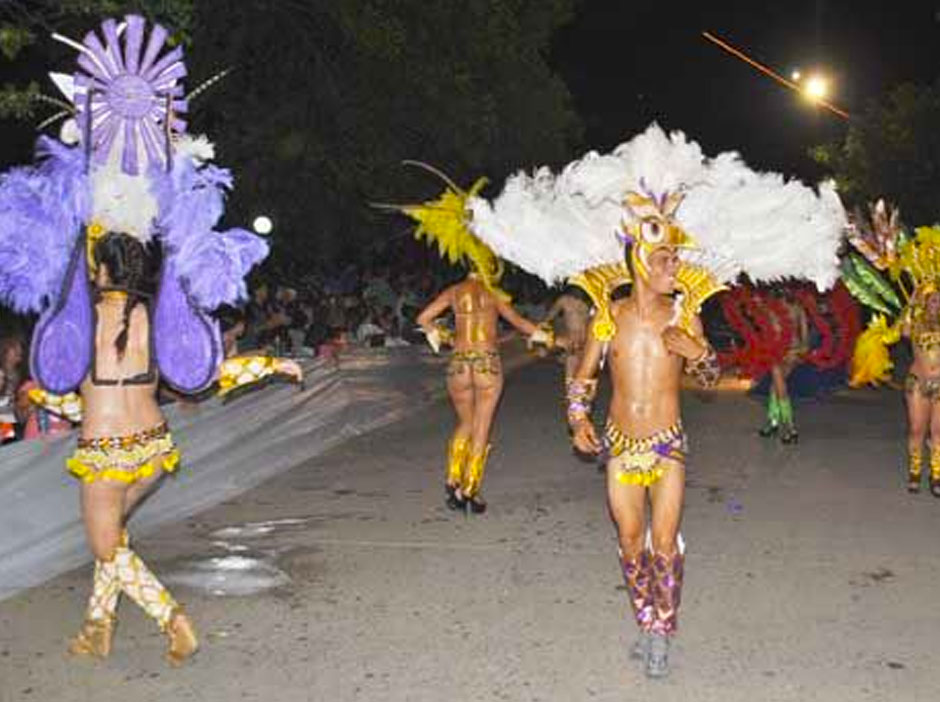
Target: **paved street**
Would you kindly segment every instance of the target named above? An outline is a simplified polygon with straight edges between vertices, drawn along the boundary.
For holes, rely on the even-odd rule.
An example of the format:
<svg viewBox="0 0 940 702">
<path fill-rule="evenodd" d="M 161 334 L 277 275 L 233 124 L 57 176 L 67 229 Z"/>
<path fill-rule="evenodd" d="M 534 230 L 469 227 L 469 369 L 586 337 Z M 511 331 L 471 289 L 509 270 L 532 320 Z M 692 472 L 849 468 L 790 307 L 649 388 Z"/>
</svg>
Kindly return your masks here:
<svg viewBox="0 0 940 702">
<path fill-rule="evenodd" d="M 763 409 L 740 392 L 687 393 L 685 421 L 692 443 L 684 533 L 688 546 L 687 577 L 671 679 L 648 682 L 626 654 L 634 635 L 605 507 L 602 474 L 571 455 L 561 418 L 560 368 L 539 362 L 509 377 L 485 489 L 491 508 L 485 516 L 467 519 L 447 511 L 442 502 L 443 451 L 453 420 L 444 402 L 392 426 L 355 439 L 183 524 L 137 537 L 137 549 L 173 587 L 200 627 L 205 647 L 190 666 L 172 671 L 161 660 L 165 640 L 131 602 L 123 602 L 114 655 L 105 663 L 74 662 L 64 656 L 65 641 L 78 627 L 91 578 L 88 566 L 0 604 L 0 700 L 139 702 L 170 700 L 282 702 L 536 700 L 842 701 L 940 699 L 940 613 L 936 583 L 940 582 L 940 499 L 903 493 L 901 479 L 903 417 L 899 394 L 866 390 L 796 407 L 803 438 L 798 448 L 765 442 L 755 435 Z"/>
</svg>

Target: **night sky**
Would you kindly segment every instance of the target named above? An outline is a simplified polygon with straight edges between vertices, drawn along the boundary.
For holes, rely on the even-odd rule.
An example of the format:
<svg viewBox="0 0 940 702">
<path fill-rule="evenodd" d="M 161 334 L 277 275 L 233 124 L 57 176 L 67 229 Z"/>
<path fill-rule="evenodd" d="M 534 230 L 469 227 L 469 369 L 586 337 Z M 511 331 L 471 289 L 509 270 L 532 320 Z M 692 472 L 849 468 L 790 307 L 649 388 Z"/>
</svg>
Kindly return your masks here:
<svg viewBox="0 0 940 702">
<path fill-rule="evenodd" d="M 667 129 L 680 129 L 702 144 L 707 153 L 730 149 L 739 150 L 752 167 L 814 179 L 822 174 L 806 155 L 809 146 L 843 136 L 848 123 L 806 103 L 803 99 L 700 37 L 703 30 L 711 31 L 787 77 L 793 68 L 823 68 L 836 82 L 832 101 L 852 114 L 900 82 L 932 83 L 940 74 L 940 0 L 809 0 L 782 2 L 715 0 L 691 3 L 656 0 L 583 0 L 575 19 L 557 35 L 550 61 L 566 80 L 586 127 L 584 143 L 588 148 L 607 150 L 646 127 L 654 119 Z M 5 121 L 0 164 L 30 159 L 35 133 L 28 124 Z M 32 67 L 19 65 L 16 71 L 5 65 L 3 79 L 24 82 Z"/>
<path fill-rule="evenodd" d="M 940 0 L 838 0 L 776 2 L 725 0 L 691 3 L 650 0 L 585 0 L 575 20 L 557 38 L 552 62 L 566 79 L 586 126 L 586 141 L 592 149 L 607 150 L 655 120 L 667 129 L 680 129 L 702 144 L 707 153 L 734 148 L 755 168 L 808 177 L 820 174 L 805 153 L 810 145 L 842 137 L 848 124 L 830 113 L 808 105 L 802 98 L 699 36 L 708 30 L 788 78 L 793 68 L 823 67 L 835 82 L 832 102 L 852 114 L 900 82 L 932 83 L 940 73 Z"/>
</svg>

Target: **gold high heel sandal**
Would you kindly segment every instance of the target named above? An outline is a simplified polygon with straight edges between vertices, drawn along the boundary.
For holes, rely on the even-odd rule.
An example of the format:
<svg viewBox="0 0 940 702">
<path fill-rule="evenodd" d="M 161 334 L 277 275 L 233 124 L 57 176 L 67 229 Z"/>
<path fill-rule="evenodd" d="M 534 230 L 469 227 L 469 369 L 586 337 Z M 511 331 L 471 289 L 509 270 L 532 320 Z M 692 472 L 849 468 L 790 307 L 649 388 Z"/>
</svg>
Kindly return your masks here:
<svg viewBox="0 0 940 702">
<path fill-rule="evenodd" d="M 169 645 L 166 657 L 171 666 L 177 667 L 181 665 L 189 658 L 195 654 L 199 646 L 194 626 L 191 621 L 181 608 L 177 608 L 166 627 L 165 632 L 169 640 Z"/>
<path fill-rule="evenodd" d="M 79 632 L 69 643 L 68 651 L 71 655 L 80 656 L 86 656 L 103 659 L 108 657 L 111 651 L 115 619 L 111 618 L 94 620 L 85 620 Z"/>
</svg>

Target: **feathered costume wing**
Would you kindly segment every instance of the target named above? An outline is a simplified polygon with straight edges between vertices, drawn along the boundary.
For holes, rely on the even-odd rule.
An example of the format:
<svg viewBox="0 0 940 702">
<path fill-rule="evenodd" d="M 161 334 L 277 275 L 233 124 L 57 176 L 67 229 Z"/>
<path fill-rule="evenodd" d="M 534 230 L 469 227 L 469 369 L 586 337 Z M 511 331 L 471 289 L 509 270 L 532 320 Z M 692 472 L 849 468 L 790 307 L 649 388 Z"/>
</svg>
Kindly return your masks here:
<svg viewBox="0 0 940 702">
<path fill-rule="evenodd" d="M 479 198 L 470 199 L 473 231 L 499 254 L 552 285 L 598 266 L 620 266 L 624 260 L 623 237 L 618 234 L 642 223 L 631 200 L 640 199 L 655 206 L 668 223 L 688 236 L 676 238 L 686 271 L 679 278 L 692 281 L 685 286 L 699 291 L 685 302 L 686 315 L 742 272 L 761 282 L 794 277 L 812 280 L 821 290 L 832 286 L 838 275 L 837 251 L 847 219 L 832 184 L 823 183 L 817 192 L 796 181 L 787 181 L 779 174 L 755 172 L 747 167 L 736 153 L 724 153 L 710 159 L 680 132 L 667 134 L 655 124 L 608 155 L 593 152 L 567 166 L 557 175 L 543 167 L 530 174 L 521 172 L 509 178 L 502 193 L 491 203 Z"/>
<path fill-rule="evenodd" d="M 145 242 L 157 237 L 163 248 L 163 262 L 153 320 L 156 360 L 164 380 L 183 392 L 197 392 L 210 383 L 223 356 L 217 324 L 207 313 L 225 303 L 234 303 L 247 296 L 244 279 L 250 269 L 267 255 L 267 242 L 244 230 L 216 231 L 232 181 L 230 172 L 207 163 L 213 156 L 212 146 L 203 138 L 188 137 L 182 116 L 188 108 L 180 80 L 187 74 L 180 47 L 164 52 L 168 31 L 156 24 L 147 35 L 145 19 L 131 14 L 120 23 L 106 19 L 98 34 L 90 31 L 81 43 L 58 35 L 54 37 L 79 51 L 79 69 L 74 76 L 53 75 L 54 80 L 74 107 L 75 120 L 67 123 L 62 135 L 78 136 L 78 147 L 41 137 L 37 166 L 15 169 L 0 178 L 0 301 L 21 312 L 43 312 L 31 348 L 32 373 L 45 388 L 60 395 L 75 388 L 88 371 L 92 350 L 92 310 L 85 251 L 90 251 L 96 232 L 113 231 L 130 234 Z"/>
</svg>

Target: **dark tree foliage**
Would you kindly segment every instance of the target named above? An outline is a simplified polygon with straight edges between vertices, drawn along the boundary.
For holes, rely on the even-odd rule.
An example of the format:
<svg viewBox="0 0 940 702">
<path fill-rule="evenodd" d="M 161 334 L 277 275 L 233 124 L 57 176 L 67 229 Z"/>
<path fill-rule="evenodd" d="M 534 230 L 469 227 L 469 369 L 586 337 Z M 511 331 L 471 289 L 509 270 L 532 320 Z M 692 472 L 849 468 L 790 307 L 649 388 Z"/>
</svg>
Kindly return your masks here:
<svg viewBox="0 0 940 702">
<path fill-rule="evenodd" d="M 881 102 L 871 104 L 863 113 L 853 119 L 844 140 L 816 147 L 810 152 L 814 159 L 832 173 L 847 204 L 861 204 L 881 197 L 900 206 L 903 219 L 909 225 L 933 224 L 940 216 L 940 128 L 940 86 L 925 87 L 906 84 L 893 89 Z"/>
<path fill-rule="evenodd" d="M 362 251 L 407 231 L 405 221 L 372 211 L 369 201 L 412 202 L 435 194 L 441 185 L 428 175 L 401 167 L 402 159 L 421 159 L 444 169 L 463 185 L 484 174 L 498 182 L 516 167 L 566 161 L 581 131 L 567 88 L 545 60 L 554 31 L 570 19 L 578 0 L 465 0 L 459 3 L 409 0 L 0 0 L 0 58 L 14 82 L 0 88 L 0 119 L 34 125 L 53 110 L 36 97 L 40 91 L 55 94 L 43 75 L 46 69 L 68 70 L 75 53 L 47 38 L 55 30 L 79 39 L 104 17 L 139 12 L 171 29 L 175 41 L 187 45 L 190 89 L 222 70 L 230 70 L 223 80 L 191 102 L 190 126 L 194 132 L 205 132 L 216 142 L 218 160 L 236 173 L 236 191 L 229 204 L 229 224 L 244 223 L 260 213 L 275 220 L 273 266 L 284 269 Z"/>
</svg>

